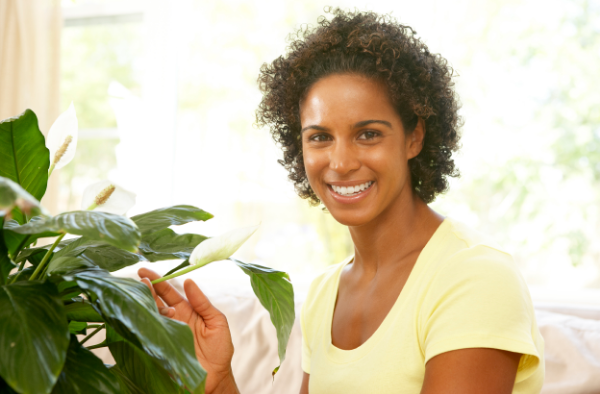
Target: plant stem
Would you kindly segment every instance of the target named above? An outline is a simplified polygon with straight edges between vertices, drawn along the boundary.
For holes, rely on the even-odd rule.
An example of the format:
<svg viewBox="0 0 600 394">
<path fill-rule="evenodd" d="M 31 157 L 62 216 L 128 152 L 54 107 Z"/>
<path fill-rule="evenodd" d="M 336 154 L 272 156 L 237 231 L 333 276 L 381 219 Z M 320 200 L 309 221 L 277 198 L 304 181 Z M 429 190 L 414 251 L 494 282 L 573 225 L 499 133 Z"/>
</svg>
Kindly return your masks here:
<svg viewBox="0 0 600 394">
<path fill-rule="evenodd" d="M 97 328 L 91 333 L 84 338 L 80 343 L 82 345 L 93 336 L 97 333 L 103 328 L 105 327 L 105 324 L 103 324 Z"/>
<path fill-rule="evenodd" d="M 95 202 L 91 204 L 86 210 L 90 211 L 96 208 L 98 206 Z"/>
<path fill-rule="evenodd" d="M 109 345 L 104 342 L 99 344 L 98 344 L 87 347 L 86 348 L 86 349 L 91 350 L 99 348 L 106 347 Z"/>
<path fill-rule="evenodd" d="M 156 284 L 185 274 L 199 268 L 207 264 L 202 264 L 204 265 L 193 265 L 170 275 L 167 275 L 158 279 L 151 281 L 152 284 Z"/>
<path fill-rule="evenodd" d="M 40 263 L 36 268 L 29 280 L 33 280 L 37 278 L 37 277 L 40 272 L 44 268 L 50 257 L 56 247 L 66 234 L 67 233 L 64 233 L 57 237 L 57 238 L 50 248 L 49 248 L 47 252 Z"/>
<path fill-rule="evenodd" d="M 53 162 L 49 169 L 48 176 L 49 178 L 52 173 L 55 167 L 55 165 Z"/>
</svg>

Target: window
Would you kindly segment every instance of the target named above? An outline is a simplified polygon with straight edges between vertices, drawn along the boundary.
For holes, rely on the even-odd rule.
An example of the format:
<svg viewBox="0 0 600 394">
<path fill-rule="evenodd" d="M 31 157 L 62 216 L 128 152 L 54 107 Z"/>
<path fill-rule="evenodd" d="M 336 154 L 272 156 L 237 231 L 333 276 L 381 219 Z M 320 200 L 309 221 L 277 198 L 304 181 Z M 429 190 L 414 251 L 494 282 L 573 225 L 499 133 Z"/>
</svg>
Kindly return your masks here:
<svg viewBox="0 0 600 394">
<path fill-rule="evenodd" d="M 246 260 L 290 271 L 292 275 L 313 274 L 321 267 L 339 261 L 353 251 L 347 230 L 317 208 L 310 208 L 296 197 L 283 169 L 275 163 L 280 154 L 266 131 L 253 128 L 254 110 L 261 97 L 255 82 L 261 64 L 278 56 L 285 51 L 285 38 L 302 23 L 314 24 L 323 11 L 318 1 L 211 2 L 191 0 L 179 2 L 65 2 L 65 28 L 63 38 L 63 108 L 73 99 L 80 119 L 81 137 L 77 160 L 61 172 L 65 210 L 76 208 L 79 194 L 88 183 L 110 176 L 138 194 L 138 204 L 132 213 L 176 203 L 194 204 L 215 214 L 215 219 L 193 228 L 201 233 L 216 234 L 230 228 L 262 222 L 261 231 L 240 252 Z M 374 1 L 370 6 L 377 12 L 391 12 L 420 33 L 432 51 L 441 53 L 458 72 L 457 89 L 463 103 L 463 149 L 456 159 L 463 177 L 453 182 L 449 193 L 435 201 L 433 208 L 489 234 L 514 255 L 536 297 L 590 302 L 600 291 L 600 156 L 600 81 L 596 77 L 600 43 L 600 7 L 594 2 L 558 0 L 543 2 L 536 0 L 479 2 L 471 0 L 456 3 L 432 0 L 402 4 Z M 362 4 L 346 0 L 343 6 L 363 8 Z"/>
</svg>

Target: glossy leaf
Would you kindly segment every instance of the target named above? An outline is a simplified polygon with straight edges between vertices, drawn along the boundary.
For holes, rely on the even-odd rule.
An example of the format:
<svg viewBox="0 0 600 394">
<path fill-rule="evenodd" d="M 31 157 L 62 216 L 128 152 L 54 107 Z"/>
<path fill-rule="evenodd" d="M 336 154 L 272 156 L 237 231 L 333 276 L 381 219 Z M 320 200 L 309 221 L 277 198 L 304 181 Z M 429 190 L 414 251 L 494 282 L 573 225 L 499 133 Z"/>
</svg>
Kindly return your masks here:
<svg viewBox="0 0 600 394">
<path fill-rule="evenodd" d="M 113 338 L 112 329 L 107 329 L 107 341 L 110 343 L 109 348 L 116 362 L 116 366 L 120 372 L 126 379 L 129 391 L 145 393 L 181 393 L 183 391 L 171 377 L 167 371 L 163 368 L 154 360 L 137 347 L 122 338 L 119 339 Z"/>
<path fill-rule="evenodd" d="M 205 221 L 211 219 L 213 215 L 196 207 L 187 205 L 179 205 L 155 210 L 149 212 L 134 216 L 131 218 L 137 225 L 140 230 L 144 235 L 167 228 L 173 225 L 180 225 L 196 221 Z"/>
<path fill-rule="evenodd" d="M 73 211 L 60 214 L 54 217 L 29 223 L 18 227 L 12 228 L 11 231 L 22 234 L 34 234 L 47 231 L 58 232 L 64 232 L 83 236 L 89 239 L 98 240 L 102 241 L 122 249 L 132 252 L 136 251 L 141 239 L 141 234 L 134 222 L 129 219 L 122 216 L 104 212 L 80 211 Z"/>
<path fill-rule="evenodd" d="M 61 300 L 54 285 L 50 283 L 30 282 L 17 282 L 10 285 L 0 286 L 0 353 L 0 376 L 15 390 L 22 393 L 44 394 L 51 391 L 63 367 L 69 343 L 69 333 L 67 321 Z"/>
<path fill-rule="evenodd" d="M 234 259 L 230 259 L 244 271 L 250 277 L 253 290 L 262 305 L 266 308 L 270 315 L 271 320 L 277 331 L 278 345 L 278 352 L 281 365 L 285 358 L 287 346 L 295 317 L 295 308 L 293 287 L 287 273 L 275 270 L 258 265 L 245 263 Z M 279 366 L 273 372 L 274 375 L 279 368 Z"/>
<path fill-rule="evenodd" d="M 172 229 L 166 228 L 143 236 L 139 248 L 144 257 L 150 261 L 157 261 L 175 259 L 188 259 L 195 247 L 208 238 L 197 234 L 177 234 Z"/>
<path fill-rule="evenodd" d="M 14 280 L 18 282 L 21 281 L 27 281 L 33 273 L 35 269 L 35 267 L 27 267 L 22 270 L 17 272 L 15 272 L 8 276 L 6 283 L 10 283 L 12 282 L 14 277 L 18 278 Z"/>
<path fill-rule="evenodd" d="M 7 178 L 18 184 L 38 201 L 44 196 L 48 180 L 48 171 L 50 163 L 49 151 L 45 146 L 45 139 L 39 128 L 37 118 L 33 111 L 27 109 L 20 115 L 0 122 L 0 176 Z M 24 221 L 17 219 L 20 223 Z"/>
<path fill-rule="evenodd" d="M 173 376 L 180 386 L 184 385 L 190 388 L 195 392 L 199 392 L 207 374 L 201 367 L 196 359 L 192 333 L 187 325 L 164 317 L 160 315 L 149 290 L 143 283 L 131 279 L 114 277 L 104 270 L 94 268 L 72 272 L 62 277 L 66 280 L 75 281 L 78 285 L 98 307 L 106 323 L 113 327 L 118 334 L 137 346 L 156 361 Z"/>
<path fill-rule="evenodd" d="M 107 244 L 100 244 L 98 245 L 83 245 L 78 247 L 73 250 L 63 254 L 52 260 L 48 268 L 48 273 L 65 273 L 77 268 L 97 266 L 108 271 L 112 272 L 134 264 L 141 261 L 147 261 L 144 256 L 126 251 Z"/>
<path fill-rule="evenodd" d="M 69 304 L 64 307 L 67 319 L 70 320 L 74 320 L 82 322 L 104 322 L 103 318 L 100 315 L 93 307 L 93 306 L 86 302 L 74 302 Z"/>
<path fill-rule="evenodd" d="M 0 217 L 11 213 L 20 223 L 24 223 L 22 215 L 24 213 L 29 217 L 37 215 L 44 215 L 48 216 L 49 214 L 40 204 L 38 200 L 29 193 L 20 185 L 10 179 L 0 176 Z M 19 211 L 14 211 L 14 208 L 18 208 Z"/>
<path fill-rule="evenodd" d="M 33 264 L 40 258 L 38 257 L 31 257 L 34 256 L 39 255 L 43 256 L 52 245 L 53 244 L 48 244 L 43 246 L 25 249 L 21 251 L 15 260 L 17 264 L 25 260 L 26 260 Z M 56 246 L 54 250 L 54 254 L 63 249 L 69 245 L 74 241 L 80 238 L 73 238 L 71 239 L 66 239 L 62 241 Z"/>
<path fill-rule="evenodd" d="M 86 334 L 87 322 L 82 322 L 72 320 L 74 321 L 70 321 L 68 327 L 71 334 Z"/>
<path fill-rule="evenodd" d="M 65 393 L 74 394 L 100 394 L 111 393 L 118 394 L 122 392 L 119 384 L 104 363 L 90 351 L 80 345 L 75 336 L 72 336 L 68 350 L 65 365 L 52 392 L 54 394 L 61 394 Z"/>
<path fill-rule="evenodd" d="M 0 285 L 6 284 L 6 279 L 12 269 L 17 266 L 13 263 L 9 257 L 7 247 L 4 240 L 3 232 L 0 232 Z M 4 218 L 0 217 L 0 227 L 2 226 Z"/>
</svg>

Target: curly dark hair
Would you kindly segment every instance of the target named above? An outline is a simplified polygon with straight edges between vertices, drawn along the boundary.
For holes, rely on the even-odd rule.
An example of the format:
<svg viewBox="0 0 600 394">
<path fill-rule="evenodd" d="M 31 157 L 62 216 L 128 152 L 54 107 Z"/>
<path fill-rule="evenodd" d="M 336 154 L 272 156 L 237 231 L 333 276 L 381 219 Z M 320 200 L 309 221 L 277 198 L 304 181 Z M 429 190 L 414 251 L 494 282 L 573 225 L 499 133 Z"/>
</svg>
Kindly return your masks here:
<svg viewBox="0 0 600 394">
<path fill-rule="evenodd" d="M 452 79 L 454 71 L 440 55 L 430 53 L 426 45 L 417 38 L 414 29 L 399 23 L 389 15 L 381 15 L 371 12 L 348 11 L 326 8 L 325 12 L 333 14 L 331 21 L 322 16 L 318 20 L 318 26 L 301 28 L 291 40 L 288 53 L 275 59 L 272 63 L 262 65 L 258 81 L 263 98 L 256 112 L 257 126 L 269 126 L 274 140 L 283 150 L 283 159 L 278 162 L 286 168 L 298 194 L 316 205 L 320 201 L 308 183 L 303 161 L 299 106 L 309 88 L 318 80 L 331 74 L 353 74 L 362 75 L 385 83 L 389 91 L 391 100 L 402 121 L 406 134 L 413 132 L 419 118 L 423 118 L 426 131 L 422 149 L 419 155 L 409 160 L 412 187 L 416 194 L 426 203 L 432 202 L 438 194 L 448 190 L 448 177 L 459 177 L 452 155 L 459 147 L 461 119 L 458 115 L 459 104 Z"/>
</svg>

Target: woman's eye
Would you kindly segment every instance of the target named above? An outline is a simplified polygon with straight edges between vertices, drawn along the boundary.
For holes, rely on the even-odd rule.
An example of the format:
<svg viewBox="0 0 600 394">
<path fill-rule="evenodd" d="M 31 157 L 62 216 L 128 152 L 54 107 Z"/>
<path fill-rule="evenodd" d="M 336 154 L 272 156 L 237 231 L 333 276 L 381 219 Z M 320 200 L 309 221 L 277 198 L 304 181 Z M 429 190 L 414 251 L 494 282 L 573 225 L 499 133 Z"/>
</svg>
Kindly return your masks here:
<svg viewBox="0 0 600 394">
<path fill-rule="evenodd" d="M 374 131 L 365 131 L 360 135 L 358 139 L 367 140 L 371 140 L 375 138 L 380 134 Z"/>
<path fill-rule="evenodd" d="M 308 138 L 312 141 L 316 141 L 318 142 L 325 141 L 329 140 L 329 136 L 324 134 L 316 134 Z"/>
</svg>

